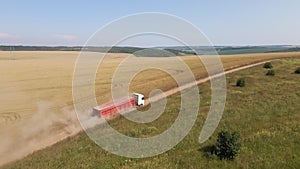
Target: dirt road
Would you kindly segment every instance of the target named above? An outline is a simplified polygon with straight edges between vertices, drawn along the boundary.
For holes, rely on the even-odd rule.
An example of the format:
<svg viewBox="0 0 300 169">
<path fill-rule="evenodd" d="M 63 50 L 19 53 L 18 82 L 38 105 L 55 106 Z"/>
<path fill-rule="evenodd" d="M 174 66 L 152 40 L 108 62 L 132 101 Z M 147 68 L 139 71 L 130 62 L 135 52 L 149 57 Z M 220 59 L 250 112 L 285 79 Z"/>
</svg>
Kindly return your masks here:
<svg viewBox="0 0 300 169">
<path fill-rule="evenodd" d="M 261 65 L 267 62 L 276 61 L 281 59 L 271 59 L 273 60 L 268 60 L 259 62 L 246 65 L 241 66 L 237 65 L 233 67 L 229 68 L 229 69 L 224 71 L 224 74 L 227 74 L 231 73 L 245 69 L 260 65 Z M 172 95 L 178 92 L 180 92 L 180 88 L 177 87 L 170 90 L 164 92 L 164 95 L 158 95 L 151 98 L 151 101 L 158 101 L 163 98 L 163 97 Z M 207 77 L 199 79 L 195 82 L 198 84 L 204 83 L 208 81 L 213 78 L 215 78 L 219 76 L 223 75 L 223 73 L 218 74 L 214 75 L 211 77 Z M 193 84 L 195 83 L 189 83 L 182 86 L 181 87 L 182 90 L 189 88 L 195 85 Z M 145 104 L 146 105 L 150 104 L 149 103 L 149 99 L 146 99 Z"/>
</svg>

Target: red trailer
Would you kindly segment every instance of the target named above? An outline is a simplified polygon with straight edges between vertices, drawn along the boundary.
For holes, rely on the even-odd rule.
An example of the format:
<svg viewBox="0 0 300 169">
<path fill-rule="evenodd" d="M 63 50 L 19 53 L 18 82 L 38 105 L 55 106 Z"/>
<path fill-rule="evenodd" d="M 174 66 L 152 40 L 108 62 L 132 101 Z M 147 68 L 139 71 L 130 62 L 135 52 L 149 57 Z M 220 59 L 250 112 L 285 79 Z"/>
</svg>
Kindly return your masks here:
<svg viewBox="0 0 300 169">
<path fill-rule="evenodd" d="M 103 104 L 99 106 L 94 107 L 93 111 L 94 113 L 95 114 L 101 117 L 108 117 L 114 115 L 118 113 L 121 113 L 132 108 L 136 106 L 136 99 L 133 97 L 123 97 L 123 98 L 108 102 Z"/>
</svg>

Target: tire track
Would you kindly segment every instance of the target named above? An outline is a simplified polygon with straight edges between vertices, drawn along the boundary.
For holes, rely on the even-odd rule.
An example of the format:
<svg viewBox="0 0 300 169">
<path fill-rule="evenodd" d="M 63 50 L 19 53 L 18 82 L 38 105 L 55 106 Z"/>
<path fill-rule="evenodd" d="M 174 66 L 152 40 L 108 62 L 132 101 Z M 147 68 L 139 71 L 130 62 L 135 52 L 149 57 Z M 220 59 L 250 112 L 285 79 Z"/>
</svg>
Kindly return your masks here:
<svg viewBox="0 0 300 169">
<path fill-rule="evenodd" d="M 21 119 L 21 115 L 19 113 L 13 112 L 3 112 L 5 113 L 0 113 L 0 125 L 5 124 L 7 124 L 15 122 L 20 120 Z"/>
</svg>

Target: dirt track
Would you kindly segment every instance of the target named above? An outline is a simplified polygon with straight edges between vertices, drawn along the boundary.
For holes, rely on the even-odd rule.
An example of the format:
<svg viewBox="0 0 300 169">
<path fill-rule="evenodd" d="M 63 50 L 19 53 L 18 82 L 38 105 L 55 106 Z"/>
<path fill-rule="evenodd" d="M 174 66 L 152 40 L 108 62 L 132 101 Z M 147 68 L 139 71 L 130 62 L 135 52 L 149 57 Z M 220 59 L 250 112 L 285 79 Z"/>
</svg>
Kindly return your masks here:
<svg viewBox="0 0 300 169">
<path fill-rule="evenodd" d="M 231 73 L 245 69 L 260 65 L 261 65 L 267 62 L 279 60 L 281 59 L 273 59 L 269 60 L 263 61 L 256 63 L 240 66 L 236 65 L 236 66 L 224 71 L 224 74 L 228 74 Z M 221 74 L 217 74 L 211 77 L 204 77 L 206 78 L 197 79 L 196 83 L 199 84 L 204 83 L 208 81 L 212 78 L 214 78 L 223 75 L 223 73 L 219 73 Z M 178 92 L 180 92 L 180 90 L 178 87 L 164 92 L 165 96 L 168 96 L 172 95 Z M 186 89 L 193 86 L 195 84 L 193 83 L 189 83 L 182 86 L 182 89 Z M 155 96 L 155 98 L 151 98 L 152 101 L 157 101 L 163 98 L 164 96 L 162 95 L 158 95 L 160 96 Z M 146 100 L 146 105 L 150 104 L 149 103 L 149 99 Z"/>
</svg>

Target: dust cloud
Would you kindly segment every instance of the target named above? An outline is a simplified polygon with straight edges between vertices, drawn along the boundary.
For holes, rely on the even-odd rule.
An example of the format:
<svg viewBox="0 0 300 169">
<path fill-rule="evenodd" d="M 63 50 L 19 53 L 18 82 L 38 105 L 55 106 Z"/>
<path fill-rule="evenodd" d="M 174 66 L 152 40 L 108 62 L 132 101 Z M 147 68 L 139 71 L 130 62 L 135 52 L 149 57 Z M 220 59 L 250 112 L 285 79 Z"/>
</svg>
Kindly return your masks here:
<svg viewBox="0 0 300 169">
<path fill-rule="evenodd" d="M 69 107 L 53 109 L 56 104 L 47 102 L 40 102 L 37 106 L 37 112 L 32 115 L 31 117 L 22 119 L 15 124 L 4 130 L 0 132 L 1 139 L 0 140 L 0 166 L 13 161 L 23 158 L 23 157 L 43 148 L 47 147 L 76 134 L 82 130 L 79 122 L 77 119 L 76 113 Z M 87 116 L 84 120 L 89 121 L 92 119 Z M 91 121 L 95 121 L 94 119 Z"/>
</svg>

